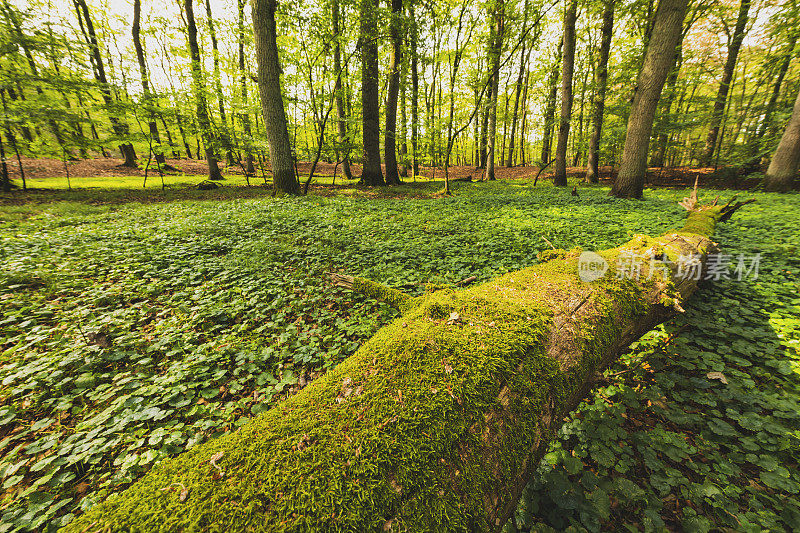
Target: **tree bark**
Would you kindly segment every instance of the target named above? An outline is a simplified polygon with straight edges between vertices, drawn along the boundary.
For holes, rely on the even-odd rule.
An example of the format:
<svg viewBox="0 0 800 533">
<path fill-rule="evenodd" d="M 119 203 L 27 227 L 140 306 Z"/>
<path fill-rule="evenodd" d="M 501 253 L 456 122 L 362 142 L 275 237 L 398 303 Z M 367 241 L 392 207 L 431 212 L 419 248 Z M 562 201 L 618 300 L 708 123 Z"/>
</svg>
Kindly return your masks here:
<svg viewBox="0 0 800 533">
<path fill-rule="evenodd" d="M 722 77 L 710 119 L 710 127 L 707 137 L 704 152 L 700 162 L 700 166 L 709 166 L 712 161 L 716 147 L 722 119 L 726 106 L 728 94 L 733 77 L 741 45 L 745 36 L 745 32 L 751 0 L 742 0 L 740 6 L 735 27 L 728 47 L 728 51 Z"/>
<path fill-rule="evenodd" d="M 341 41 L 342 35 L 340 27 L 340 9 L 339 0 L 332 0 L 331 5 L 331 10 L 332 30 L 335 38 L 333 53 L 334 71 L 337 76 L 334 88 L 337 113 L 337 131 L 339 144 L 343 146 L 342 169 L 344 175 L 346 179 L 352 179 L 352 174 L 350 164 L 351 143 L 348 136 L 347 127 L 347 117 L 344 100 L 342 81 Z"/>
<path fill-rule="evenodd" d="M 639 235 L 619 248 L 598 252 L 597 265 L 609 264 L 604 277 L 591 282 L 580 281 L 578 252 L 551 251 L 549 261 L 462 290 L 434 292 L 417 298 L 363 279 L 334 274 L 335 283 L 397 307 L 402 315 L 383 328 L 349 358 L 299 392 L 237 430 L 197 446 L 177 458 L 163 461 L 119 496 L 99 503 L 66 526 L 67 533 L 96 529 L 185 530 L 196 528 L 225 531 L 452 531 L 499 532 L 513 512 L 521 494 L 567 414 L 589 394 L 595 378 L 624 352 L 629 344 L 660 323 L 675 315 L 697 288 L 698 279 L 681 274 L 679 257 L 698 257 L 702 266 L 717 247 L 711 239 L 716 225 L 741 205 L 693 208 L 682 229 L 654 238 Z M 624 251 L 644 257 L 639 277 L 626 279 L 613 263 Z M 673 261 L 652 269 L 650 260 L 662 254 Z"/>
<path fill-rule="evenodd" d="M 791 62 L 794 57 L 794 50 L 798 36 L 798 32 L 796 31 L 790 35 L 788 43 L 786 47 L 786 51 L 777 74 L 774 80 L 771 94 L 764 111 L 763 118 L 757 128 L 755 133 L 748 143 L 748 149 L 750 160 L 745 164 L 746 170 L 750 172 L 754 171 L 758 168 L 762 153 L 762 140 L 772 124 L 772 116 L 775 110 L 780 93 L 782 84 Z"/>
<path fill-rule="evenodd" d="M 89 47 L 95 76 L 100 86 L 100 91 L 105 104 L 108 109 L 109 117 L 115 135 L 120 138 L 119 148 L 124 160 L 123 166 L 136 168 L 136 155 L 133 145 L 128 141 L 123 140 L 129 135 L 129 127 L 112 111 L 113 101 L 110 86 L 107 79 L 103 60 L 100 52 L 99 43 L 88 7 L 85 0 L 73 0 L 79 20 L 83 20 L 87 33 L 86 39 Z"/>
<path fill-rule="evenodd" d="M 390 24 L 390 34 L 392 43 L 391 60 L 389 71 L 387 98 L 385 111 L 386 119 L 384 146 L 386 173 L 386 183 L 390 185 L 396 185 L 401 183 L 398 171 L 396 142 L 397 112 L 400 83 L 400 75 L 402 60 L 402 36 L 401 32 L 403 0 L 387 0 L 391 7 L 392 17 Z"/>
<path fill-rule="evenodd" d="M 505 28 L 505 0 L 495 0 L 493 8 L 493 23 L 489 56 L 491 93 L 489 101 L 489 115 L 488 120 L 486 178 L 490 180 L 495 180 L 495 155 L 497 126 L 497 109 L 499 88 L 500 64 Z"/>
<path fill-rule="evenodd" d="M 541 156 L 541 161 L 542 165 L 546 165 L 550 163 L 551 152 L 552 148 L 552 137 L 555 121 L 555 113 L 561 62 L 562 62 L 563 44 L 563 35 L 558 46 L 556 55 L 553 66 L 549 73 L 548 80 L 549 91 L 546 103 L 543 119 L 544 127 Z"/>
<path fill-rule="evenodd" d="M 513 115 L 511 121 L 511 127 L 508 154 L 506 162 L 506 167 L 513 167 L 514 160 L 515 137 L 521 96 L 528 58 L 530 52 L 526 50 L 526 42 L 523 41 L 520 52 L 520 67 L 516 84 L 515 97 Z M 527 27 L 529 0 L 525 0 L 523 18 L 523 30 Z"/>
<path fill-rule="evenodd" d="M 676 86 L 682 64 L 682 38 L 676 49 L 676 56 L 673 67 L 666 82 L 666 93 L 664 97 L 662 108 L 663 112 L 656 123 L 656 130 L 658 134 L 655 153 L 652 158 L 650 166 L 655 167 L 664 168 L 666 152 L 669 136 L 666 130 L 666 127 L 670 120 L 669 114 L 676 94 Z"/>
<path fill-rule="evenodd" d="M 221 78 L 219 63 L 219 52 L 213 16 L 211 8 L 210 0 L 206 0 L 205 4 L 207 13 L 207 24 L 212 45 L 212 54 L 214 74 L 214 85 L 216 90 L 217 96 L 218 107 L 220 115 L 220 139 L 222 144 L 226 151 L 227 160 L 229 165 L 235 164 L 235 159 L 233 153 L 233 147 L 228 129 L 228 125 L 226 117 L 224 94 L 222 89 Z"/>
<path fill-rule="evenodd" d="M 652 31 L 642 67 L 639 74 L 628 121 L 621 167 L 610 194 L 622 198 L 641 198 L 646 174 L 649 143 L 655 113 L 664 83 L 674 62 L 677 45 L 681 35 L 682 25 L 689 0 L 661 0 L 657 8 Z"/>
<path fill-rule="evenodd" d="M 140 22 L 141 0 L 134 0 L 133 7 L 132 37 L 139 67 L 144 100 L 147 106 L 152 107 L 154 103 L 149 85 L 149 81 L 143 46 L 141 45 L 140 30 Z M 152 144 L 160 146 L 161 142 L 153 111 L 152 109 L 148 111 L 150 118 L 148 124 L 150 136 L 152 140 Z M 166 162 L 162 149 L 155 152 L 155 158 L 158 163 L 162 165 Z"/>
<path fill-rule="evenodd" d="M 765 190 L 785 192 L 791 189 L 793 180 L 797 175 L 800 164 L 800 94 L 799 92 L 793 107 L 792 114 L 769 166 L 764 179 Z"/>
<path fill-rule="evenodd" d="M 246 109 L 248 101 L 247 73 L 245 63 L 245 55 L 244 51 L 245 43 L 245 29 L 244 16 L 245 0 L 237 0 L 238 18 L 238 67 L 240 75 L 240 86 L 242 102 L 241 105 L 245 107 L 245 111 L 240 114 L 240 120 L 244 135 L 244 143 L 246 155 L 246 159 L 245 170 L 248 175 L 255 175 L 254 157 L 252 146 L 252 133 L 249 113 Z"/>
<path fill-rule="evenodd" d="M 378 48 L 378 0 L 360 0 L 360 41 L 362 60 L 362 90 L 361 94 L 362 106 L 363 160 L 361 181 L 366 185 L 373 186 L 385 185 L 381 167 L 380 144 L 379 75 Z"/>
<path fill-rule="evenodd" d="M 208 112 L 200 55 L 197 37 L 197 31 L 193 8 L 193 0 L 184 0 L 187 20 L 187 27 L 191 64 L 191 69 L 196 107 L 196 114 L 207 162 L 209 175 L 209 180 L 223 180 L 215 154 L 212 139 L 212 128 Z"/>
<path fill-rule="evenodd" d="M 577 14 L 577 0 L 569 0 L 564 17 L 563 28 L 563 43 L 564 48 L 562 60 L 561 109 L 559 128 L 555 157 L 555 166 L 554 185 L 567 187 L 567 175 L 566 171 L 567 161 L 567 153 L 573 98 L 573 91 L 572 84 L 573 80 L 575 49 L 576 44 L 575 25 Z"/>
<path fill-rule="evenodd" d="M 11 184 L 10 177 L 6 160 L 6 156 L 5 149 L 2 137 L 2 133 L 0 133 L 0 191 L 7 193 L 11 191 Z"/>
<path fill-rule="evenodd" d="M 407 119 L 407 82 L 406 62 L 403 62 L 401 69 L 400 86 L 400 143 L 399 152 L 401 160 L 400 169 L 400 174 L 401 178 L 407 178 L 409 166 L 408 161 L 408 142 Z"/>
<path fill-rule="evenodd" d="M 599 180 L 599 150 L 602 130 L 608 74 L 608 62 L 613 31 L 615 0 L 605 0 L 602 18 L 601 39 L 597 68 L 595 72 L 595 86 L 596 92 L 593 104 L 592 115 L 592 132 L 588 149 L 588 164 L 586 176 L 586 181 L 597 184 Z"/>
<path fill-rule="evenodd" d="M 299 185 L 294 168 L 294 160 L 288 132 L 280 81 L 281 68 L 278 54 L 275 15 L 277 4 L 276 0 L 252 0 L 252 13 L 258 71 L 258 80 L 264 124 L 266 130 L 275 190 L 282 193 L 295 194 L 299 193 Z"/>
<path fill-rule="evenodd" d="M 412 83 L 411 104 L 411 135 L 412 157 L 412 175 L 415 179 L 419 173 L 418 150 L 419 122 L 418 109 L 419 87 L 418 58 L 417 48 L 418 44 L 418 30 L 415 15 L 414 3 L 412 1 L 409 6 L 410 24 L 411 79 Z"/>
</svg>

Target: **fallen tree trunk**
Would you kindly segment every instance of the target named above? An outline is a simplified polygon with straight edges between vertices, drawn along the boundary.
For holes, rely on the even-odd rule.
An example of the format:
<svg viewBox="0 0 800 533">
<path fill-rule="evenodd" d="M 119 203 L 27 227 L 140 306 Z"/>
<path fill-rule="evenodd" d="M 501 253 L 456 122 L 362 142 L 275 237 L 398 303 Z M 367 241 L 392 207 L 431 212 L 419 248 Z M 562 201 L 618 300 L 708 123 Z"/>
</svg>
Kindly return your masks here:
<svg viewBox="0 0 800 533">
<path fill-rule="evenodd" d="M 579 251 L 549 251 L 545 262 L 466 289 L 442 290 L 416 298 L 359 278 L 336 276 L 337 282 L 400 308 L 401 316 L 377 332 L 356 353 L 321 378 L 236 431 L 163 462 L 124 492 L 108 499 L 69 524 L 67 531 L 129 530 L 134 531 L 499 531 L 512 513 L 519 496 L 563 419 L 588 393 L 598 372 L 609 366 L 630 343 L 677 312 L 697 287 L 698 280 L 681 275 L 683 257 L 702 267 L 716 247 L 711 238 L 717 223 L 729 217 L 741 204 L 701 207 L 693 197 L 682 203 L 690 212 L 683 228 L 656 238 L 640 235 L 621 247 L 598 253 L 610 269 L 598 281 L 584 282 L 578 276 Z M 615 276 L 615 264 L 630 251 L 643 259 L 638 279 Z"/>
</svg>

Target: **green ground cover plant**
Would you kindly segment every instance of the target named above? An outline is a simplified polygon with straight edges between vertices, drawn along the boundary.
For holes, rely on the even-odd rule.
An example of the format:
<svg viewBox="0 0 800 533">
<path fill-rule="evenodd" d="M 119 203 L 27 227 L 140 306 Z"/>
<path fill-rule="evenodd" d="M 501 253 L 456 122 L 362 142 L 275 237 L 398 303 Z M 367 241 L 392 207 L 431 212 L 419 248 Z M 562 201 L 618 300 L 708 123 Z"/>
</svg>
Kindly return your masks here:
<svg viewBox="0 0 800 533">
<path fill-rule="evenodd" d="M 417 295 L 430 283 L 444 286 L 473 275 L 481 281 L 536 263 L 538 252 L 551 248 L 603 249 L 625 241 L 637 233 L 658 234 L 675 226 L 684 214 L 676 203 L 684 191 L 648 191 L 647 201 L 614 200 L 604 188 L 585 189 L 577 199 L 562 190 L 517 181 L 460 186 L 454 198 L 396 200 L 343 197 L 265 198 L 113 205 L 60 202 L 1 207 L 0 284 L 0 473 L 3 491 L 0 531 L 55 530 L 104 497 L 129 485 L 159 461 L 238 427 L 348 356 L 397 312 L 386 305 L 333 286 L 325 274 L 339 271 L 379 281 Z M 798 258 L 800 203 L 795 195 L 756 194 L 757 202 L 743 210 L 715 236 L 727 254 L 762 253 L 758 280 L 722 281 L 704 289 L 681 316 L 641 340 L 599 383 L 597 391 L 569 418 L 507 527 L 508 531 L 589 530 L 791 530 L 800 527 L 798 344 L 800 340 Z"/>
</svg>

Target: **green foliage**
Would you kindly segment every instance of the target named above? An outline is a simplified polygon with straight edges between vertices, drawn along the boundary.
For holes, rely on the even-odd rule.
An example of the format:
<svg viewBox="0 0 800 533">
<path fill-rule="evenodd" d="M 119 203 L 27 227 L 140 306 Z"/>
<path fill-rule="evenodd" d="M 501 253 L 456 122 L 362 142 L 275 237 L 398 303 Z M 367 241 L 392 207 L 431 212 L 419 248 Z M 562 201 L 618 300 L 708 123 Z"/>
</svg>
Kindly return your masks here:
<svg viewBox="0 0 800 533">
<path fill-rule="evenodd" d="M 641 233 L 656 234 L 675 226 L 684 215 L 674 203 L 681 191 L 649 191 L 647 202 L 613 200 L 601 189 L 586 189 L 578 199 L 551 188 L 529 189 L 523 182 L 463 186 L 455 198 L 398 201 L 339 198 L 262 199 L 96 207 L 72 203 L 2 208 L 0 354 L 0 474 L 4 488 L 2 531 L 60 526 L 110 493 L 123 489 L 161 460 L 237 428 L 353 352 L 396 312 L 385 305 L 330 286 L 323 274 L 340 270 L 422 295 L 425 283 L 447 284 L 475 274 L 482 281 L 535 263 L 537 252 L 550 248 L 542 236 L 559 248 L 603 249 Z M 756 283 L 721 282 L 690 303 L 685 316 L 641 341 L 613 373 L 624 371 L 572 417 L 548 460 L 529 489 L 516 516 L 520 529 L 544 522 L 556 528 L 681 527 L 700 529 L 709 524 L 740 529 L 790 529 L 797 518 L 797 352 L 799 339 L 797 313 L 798 232 L 791 222 L 800 215 L 795 197 L 761 194 L 716 236 L 728 253 L 763 252 L 761 276 Z M 705 377 L 711 371 L 724 373 L 729 385 Z M 665 346 L 665 336 L 682 330 Z"/>
<path fill-rule="evenodd" d="M 525 494 L 513 522 L 518 531 L 549 531 L 548 527 L 578 531 L 620 530 L 643 531 L 683 530 L 794 531 L 800 526 L 799 475 L 800 355 L 800 300 L 797 296 L 799 262 L 795 255 L 800 236 L 792 221 L 798 215 L 797 201 L 759 195 L 757 204 L 749 206 L 721 229 L 718 239 L 727 253 L 763 253 L 758 280 L 717 282 L 688 303 L 687 313 L 635 343 L 632 352 L 606 373 L 606 383 L 569 418 Z M 786 218 L 764 217 L 769 212 L 782 212 Z"/>
</svg>

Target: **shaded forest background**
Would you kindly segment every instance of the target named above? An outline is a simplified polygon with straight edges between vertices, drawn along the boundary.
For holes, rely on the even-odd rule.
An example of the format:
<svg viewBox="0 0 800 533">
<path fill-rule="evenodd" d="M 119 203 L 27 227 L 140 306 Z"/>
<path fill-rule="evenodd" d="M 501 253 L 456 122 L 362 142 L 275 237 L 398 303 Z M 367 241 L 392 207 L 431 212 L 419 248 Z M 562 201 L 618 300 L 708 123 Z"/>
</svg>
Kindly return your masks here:
<svg viewBox="0 0 800 533">
<path fill-rule="evenodd" d="M 349 161 L 366 165 L 365 184 L 397 183 L 423 166 L 471 165 L 485 170 L 480 174 L 493 179 L 495 167 L 551 164 L 561 154 L 562 166 L 593 168 L 620 166 L 631 106 L 657 14 L 651 2 L 545 2 L 530 0 L 473 3 L 464 1 L 374 3 L 331 0 L 276 5 L 276 28 L 284 105 L 293 161 L 326 161 L 351 178 Z M 158 3 L 143 2 L 1 2 L 0 85 L 4 117 L 1 138 L 15 177 L 24 177 L 23 156 L 68 160 L 120 156 L 128 166 L 169 172 L 164 158 L 206 158 L 211 179 L 221 178 L 215 161 L 250 176 L 270 174 L 270 156 L 261 108 L 250 7 L 243 0 Z M 746 175 L 763 170 L 779 141 L 800 85 L 795 49 L 799 30 L 796 1 L 700 2 L 689 3 L 672 66 L 660 96 L 646 159 L 651 167 L 734 167 L 731 173 Z"/>
</svg>

